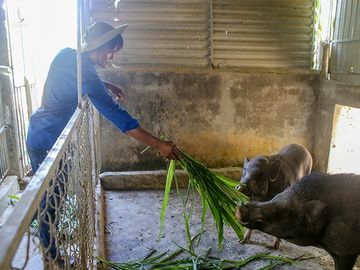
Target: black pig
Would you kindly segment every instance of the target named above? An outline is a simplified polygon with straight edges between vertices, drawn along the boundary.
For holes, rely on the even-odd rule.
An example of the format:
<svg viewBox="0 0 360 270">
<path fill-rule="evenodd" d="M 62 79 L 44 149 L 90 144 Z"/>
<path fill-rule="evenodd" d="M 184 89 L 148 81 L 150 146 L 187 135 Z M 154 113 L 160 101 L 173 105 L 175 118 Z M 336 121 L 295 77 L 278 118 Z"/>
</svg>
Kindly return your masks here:
<svg viewBox="0 0 360 270">
<path fill-rule="evenodd" d="M 303 246 L 311 245 L 325 249 L 332 257 L 335 263 L 335 270 L 351 270 L 360 252 L 360 175 L 342 174 L 335 174 L 331 175 L 316 173 L 311 173 L 303 178 L 292 186 L 276 196 L 271 201 L 265 202 L 253 202 L 239 207 L 239 221 L 244 225 L 253 229 L 257 229 L 296 244 Z"/>
<path fill-rule="evenodd" d="M 281 149 L 277 154 L 268 156 L 257 156 L 251 159 L 250 161 L 245 158 L 243 168 L 243 174 L 241 178 L 241 183 L 246 184 L 246 188 L 241 188 L 241 191 L 248 195 L 253 199 L 257 201 L 268 201 L 304 176 L 310 173 L 312 168 L 312 158 L 310 152 L 304 147 L 298 144 L 289 144 Z M 247 230 L 241 243 L 246 243 L 250 238 L 252 232 L 251 230 Z M 277 237 L 272 245 L 277 250 L 279 247 L 280 241 Z M 235 215 L 238 216 L 238 209 Z"/>
</svg>

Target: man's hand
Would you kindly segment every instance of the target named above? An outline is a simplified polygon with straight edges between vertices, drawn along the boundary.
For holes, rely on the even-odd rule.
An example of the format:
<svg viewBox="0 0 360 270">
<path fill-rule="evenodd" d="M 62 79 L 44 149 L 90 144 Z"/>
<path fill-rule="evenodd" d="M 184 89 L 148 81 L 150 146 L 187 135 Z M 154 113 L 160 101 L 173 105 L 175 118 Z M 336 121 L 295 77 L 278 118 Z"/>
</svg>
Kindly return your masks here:
<svg viewBox="0 0 360 270">
<path fill-rule="evenodd" d="M 140 127 L 137 128 L 126 132 L 126 134 L 139 141 L 155 149 L 157 149 L 161 155 L 169 159 L 181 160 L 182 155 L 180 151 L 172 141 L 162 141 L 161 139 L 154 136 L 149 133 L 145 130 Z"/>
<path fill-rule="evenodd" d="M 163 142 L 159 144 L 158 150 L 160 153 L 160 154 L 169 159 L 178 160 L 180 160 L 182 155 L 180 151 L 172 141 L 161 141 Z"/>
<path fill-rule="evenodd" d="M 106 86 L 110 93 L 110 94 L 116 102 L 124 102 L 126 101 L 126 97 L 123 91 L 120 87 L 114 85 L 108 82 L 104 81 L 105 86 Z"/>
</svg>

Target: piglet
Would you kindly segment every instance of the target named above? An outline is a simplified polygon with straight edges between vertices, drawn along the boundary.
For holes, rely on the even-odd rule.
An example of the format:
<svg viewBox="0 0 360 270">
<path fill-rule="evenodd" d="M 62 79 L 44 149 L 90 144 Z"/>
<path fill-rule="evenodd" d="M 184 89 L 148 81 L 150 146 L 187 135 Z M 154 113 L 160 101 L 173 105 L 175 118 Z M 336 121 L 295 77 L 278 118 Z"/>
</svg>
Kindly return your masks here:
<svg viewBox="0 0 360 270">
<path fill-rule="evenodd" d="M 303 177 L 311 172 L 313 160 L 311 154 L 304 146 L 297 144 L 290 144 L 283 147 L 277 154 L 266 156 L 257 156 L 249 160 L 245 158 L 243 168 L 243 172 L 240 183 L 247 186 L 239 185 L 241 191 L 254 200 L 259 201 L 268 201 Z M 240 243 L 246 243 L 251 237 L 252 230 L 247 229 L 245 233 L 244 238 Z M 278 249 L 280 244 L 280 239 L 276 238 L 273 244 L 274 249 Z M 239 211 L 237 207 L 236 214 L 237 218 L 239 218 Z"/>
</svg>

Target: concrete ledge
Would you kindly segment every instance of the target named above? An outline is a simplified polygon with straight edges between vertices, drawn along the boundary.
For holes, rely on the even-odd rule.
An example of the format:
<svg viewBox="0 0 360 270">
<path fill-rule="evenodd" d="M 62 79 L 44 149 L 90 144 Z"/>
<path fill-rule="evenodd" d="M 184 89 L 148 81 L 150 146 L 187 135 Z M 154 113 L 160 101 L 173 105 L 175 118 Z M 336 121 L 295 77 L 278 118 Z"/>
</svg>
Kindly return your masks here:
<svg viewBox="0 0 360 270">
<path fill-rule="evenodd" d="M 10 200 L 8 196 L 11 195 L 15 195 L 20 191 L 17 176 L 9 176 L 4 179 L 0 186 L 0 216 L 2 216 L 9 204 Z"/>
<path fill-rule="evenodd" d="M 105 172 L 100 174 L 100 178 L 102 186 L 107 190 L 132 190 L 155 189 L 163 189 L 165 185 L 166 176 L 167 170 L 154 170 L 152 171 L 138 171 L 116 172 Z M 212 171 L 220 173 L 232 179 L 236 180 L 240 180 L 242 172 L 242 168 L 238 167 L 227 167 L 229 168 L 212 169 Z M 176 170 L 176 174 L 177 180 L 179 187 L 183 188 L 187 186 L 188 179 L 186 173 L 182 170 Z"/>
</svg>

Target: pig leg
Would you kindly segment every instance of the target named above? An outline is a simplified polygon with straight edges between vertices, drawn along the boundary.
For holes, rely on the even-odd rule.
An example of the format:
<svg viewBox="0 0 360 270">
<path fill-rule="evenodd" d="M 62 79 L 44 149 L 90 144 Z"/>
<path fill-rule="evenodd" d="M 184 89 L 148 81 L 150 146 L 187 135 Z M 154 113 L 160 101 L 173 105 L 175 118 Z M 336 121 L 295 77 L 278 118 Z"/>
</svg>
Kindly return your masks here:
<svg viewBox="0 0 360 270">
<path fill-rule="evenodd" d="M 335 270 L 352 270 L 354 265 L 357 258 L 357 255 L 353 256 L 349 256 L 343 257 L 332 253 L 331 255 L 335 263 Z"/>
<path fill-rule="evenodd" d="M 273 245 L 272 245 L 275 250 L 279 250 L 281 240 L 280 239 L 280 238 L 275 237 L 273 243 Z"/>
<path fill-rule="evenodd" d="M 239 242 L 242 244 L 243 244 L 247 243 L 250 238 L 252 233 L 252 229 L 249 229 L 247 227 L 244 235 L 244 238 Z"/>
<path fill-rule="evenodd" d="M 252 233 L 252 230 L 247 228 L 245 232 L 244 237 L 240 242 L 241 244 L 245 244 L 250 238 Z M 242 220 L 241 219 L 240 207 L 238 205 L 236 208 L 236 212 L 235 214 L 238 221 Z"/>
<path fill-rule="evenodd" d="M 236 211 L 235 215 L 238 221 L 240 222 L 241 217 L 240 208 L 239 206 L 236 206 Z"/>
</svg>

